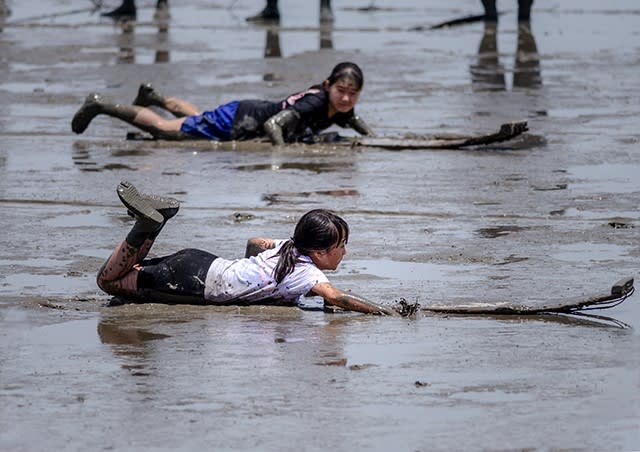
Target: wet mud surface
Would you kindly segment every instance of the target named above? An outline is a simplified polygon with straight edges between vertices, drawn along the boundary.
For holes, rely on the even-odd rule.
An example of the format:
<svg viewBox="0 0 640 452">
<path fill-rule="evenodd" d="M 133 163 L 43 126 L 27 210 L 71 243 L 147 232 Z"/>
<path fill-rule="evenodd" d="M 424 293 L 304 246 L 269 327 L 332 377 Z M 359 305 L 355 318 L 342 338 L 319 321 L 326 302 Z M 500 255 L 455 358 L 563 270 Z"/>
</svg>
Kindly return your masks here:
<svg viewBox="0 0 640 452">
<path fill-rule="evenodd" d="M 281 27 L 249 26 L 243 18 L 257 11 L 259 3 L 244 1 L 219 3 L 195 0 L 172 6 L 170 19 L 163 25 L 153 20 L 154 2 L 140 4 L 137 24 L 124 29 L 86 10 L 67 15 L 79 5 L 65 3 L 7 2 L 12 12 L 0 25 L 0 416 L 0 450 L 188 450 L 210 448 L 224 450 L 640 450 L 640 306 L 637 294 L 611 310 L 592 313 L 610 317 L 524 316 L 461 316 L 420 313 L 413 319 L 380 318 L 285 307 L 180 307 L 155 304 L 106 307 L 111 300 L 95 286 L 95 272 L 132 223 L 114 193 L 119 180 L 128 179 L 144 190 L 181 199 L 181 212 L 168 224 L 152 251 L 158 255 L 193 246 L 224 256 L 240 256 L 250 236 L 289 237 L 299 215 L 318 206 L 340 212 L 352 227 L 347 257 L 330 279 L 337 285 L 386 304 L 402 298 L 422 303 L 512 302 L 531 305 L 603 291 L 624 276 L 638 277 L 640 265 L 640 162 L 638 48 L 640 8 L 631 0 L 605 5 L 590 0 L 535 3 L 530 30 L 517 28 L 514 2 L 498 4 L 505 11 L 496 30 L 477 23 L 449 29 L 416 31 L 410 29 L 481 11 L 480 1 L 376 1 L 379 10 L 365 11 L 370 1 L 335 2 L 333 27 L 318 27 L 318 10 L 283 1 Z M 184 143 L 125 139 L 131 127 L 99 116 L 82 136 L 71 133 L 70 119 L 88 92 L 95 91 L 120 102 L 131 102 L 141 81 L 208 107 L 235 98 L 278 98 L 320 81 L 342 59 L 360 63 L 367 79 L 357 111 L 383 136 L 468 134 L 492 132 L 503 122 L 526 120 L 531 131 L 511 141 L 469 150 L 388 150 L 319 145 L 273 149 L 262 146 L 218 147 L 208 142 Z"/>
</svg>

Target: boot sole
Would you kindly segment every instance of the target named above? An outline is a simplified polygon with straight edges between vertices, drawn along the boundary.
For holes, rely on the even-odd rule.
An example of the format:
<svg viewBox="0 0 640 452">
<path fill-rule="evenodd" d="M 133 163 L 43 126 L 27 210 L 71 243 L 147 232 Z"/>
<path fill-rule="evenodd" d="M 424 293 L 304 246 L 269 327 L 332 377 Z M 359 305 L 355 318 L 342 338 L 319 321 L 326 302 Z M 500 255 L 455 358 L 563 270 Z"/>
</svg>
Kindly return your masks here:
<svg viewBox="0 0 640 452">
<path fill-rule="evenodd" d="M 164 219 L 162 214 L 156 210 L 148 199 L 145 199 L 131 183 L 127 181 L 122 181 L 117 188 L 117 193 L 121 201 L 130 212 L 134 215 L 136 219 L 152 222 L 159 226 L 163 225 Z"/>
<path fill-rule="evenodd" d="M 165 222 L 178 213 L 180 205 L 180 203 L 177 199 L 168 197 L 161 197 L 161 196 L 139 193 L 140 198 L 151 205 L 151 207 L 160 213 L 163 217 Z M 132 212 L 128 212 L 131 216 L 135 216 Z"/>
</svg>

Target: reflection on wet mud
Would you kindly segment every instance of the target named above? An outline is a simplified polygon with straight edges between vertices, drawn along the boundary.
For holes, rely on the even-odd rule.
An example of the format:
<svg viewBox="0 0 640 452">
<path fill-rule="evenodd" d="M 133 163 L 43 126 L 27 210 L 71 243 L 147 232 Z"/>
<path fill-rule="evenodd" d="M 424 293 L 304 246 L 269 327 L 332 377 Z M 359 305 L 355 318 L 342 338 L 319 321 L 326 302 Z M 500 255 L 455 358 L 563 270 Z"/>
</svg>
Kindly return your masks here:
<svg viewBox="0 0 640 452">
<path fill-rule="evenodd" d="M 474 91 L 502 91 L 506 90 L 505 70 L 504 65 L 500 63 L 497 41 L 498 27 L 496 22 L 485 22 L 483 35 L 480 42 L 476 63 L 470 66 L 471 80 Z M 540 66 L 540 59 L 536 43 L 529 22 L 518 22 L 518 31 L 517 46 L 513 71 L 513 88 L 537 88 L 542 86 L 542 80 Z"/>
<path fill-rule="evenodd" d="M 268 170 L 272 171 L 285 170 L 298 170 L 307 171 L 315 173 L 320 173 L 338 171 L 348 169 L 353 165 L 345 162 L 284 162 L 280 163 L 270 163 L 246 165 L 239 165 L 234 168 L 240 171 L 259 171 Z"/>
<path fill-rule="evenodd" d="M 282 203 L 286 203 L 289 204 L 298 202 L 299 203 L 306 202 L 308 198 L 320 196 L 340 197 L 349 196 L 359 196 L 359 192 L 357 190 L 349 189 L 337 189 L 335 190 L 326 190 L 303 192 L 286 192 L 266 194 L 262 195 L 262 200 L 267 202 L 270 205 Z"/>
<path fill-rule="evenodd" d="M 264 58 L 278 58 L 282 57 L 280 33 L 280 27 L 273 25 L 266 28 L 265 46 L 264 53 Z M 321 22 L 319 28 L 319 49 L 333 49 L 333 22 Z"/>
<path fill-rule="evenodd" d="M 116 345 L 142 345 L 146 342 L 170 337 L 169 335 L 154 333 L 140 328 L 128 327 L 120 325 L 103 320 L 98 323 L 98 332 L 101 342 Z"/>
<path fill-rule="evenodd" d="M 444 313 L 427 312 L 431 316 L 435 316 L 465 318 L 483 320 L 489 319 L 508 322 L 521 323 L 534 321 L 537 322 L 554 323 L 566 325 L 602 328 L 612 327 L 622 329 L 633 329 L 630 325 L 611 317 L 593 314 L 579 312 L 575 312 L 570 314 L 558 313 L 541 313 L 529 315 L 511 315 L 489 314 L 472 314 Z M 426 311 L 429 311 L 427 306 Z"/>
<path fill-rule="evenodd" d="M 130 64 L 135 63 L 136 49 L 135 34 L 136 22 L 135 18 L 125 17 L 121 17 L 114 22 L 114 26 L 121 32 L 117 35 L 116 41 L 118 49 L 117 63 Z M 155 15 L 155 22 L 157 26 L 157 37 L 155 45 L 155 54 L 154 63 L 167 63 L 170 59 L 169 45 L 168 41 L 169 19 L 169 15 Z"/>
<path fill-rule="evenodd" d="M 123 163 L 119 160 L 116 162 L 107 162 L 100 164 L 96 159 L 92 157 L 90 150 L 83 142 L 74 142 L 72 150 L 72 162 L 83 172 L 96 172 L 122 170 L 136 171 L 138 169 Z M 151 153 L 148 151 L 137 149 L 133 149 L 123 150 L 114 150 L 111 155 L 119 159 L 123 157 L 138 156 L 144 156 Z"/>
</svg>

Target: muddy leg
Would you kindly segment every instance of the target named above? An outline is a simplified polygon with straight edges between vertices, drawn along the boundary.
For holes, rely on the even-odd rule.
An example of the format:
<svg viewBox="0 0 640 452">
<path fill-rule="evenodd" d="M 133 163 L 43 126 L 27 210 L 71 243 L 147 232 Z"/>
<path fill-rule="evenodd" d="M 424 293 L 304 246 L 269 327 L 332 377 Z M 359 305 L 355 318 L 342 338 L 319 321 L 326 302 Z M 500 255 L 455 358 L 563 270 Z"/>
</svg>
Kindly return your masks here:
<svg viewBox="0 0 640 452">
<path fill-rule="evenodd" d="M 140 194 L 131 183 L 124 181 L 119 184 L 117 190 L 118 196 L 136 220 L 134 225 L 124 241 L 120 243 L 99 271 L 97 279 L 97 283 L 100 288 L 111 295 L 136 296 L 138 292 L 137 282 L 139 272 L 142 268 L 139 264 L 148 253 L 155 239 L 167 220 L 176 214 L 178 210 L 177 201 L 170 198 L 154 197 Z M 163 209 L 163 214 L 156 210 L 156 206 Z M 173 202 L 165 202 L 168 198 Z"/>
<path fill-rule="evenodd" d="M 121 104 L 114 104 L 107 102 L 100 94 L 92 93 L 85 100 L 83 104 L 73 117 L 72 122 L 72 129 L 75 133 L 80 134 L 84 132 L 94 118 L 98 115 L 102 114 L 120 119 L 149 133 L 156 138 L 171 139 L 182 139 L 186 136 L 179 130 L 184 119 L 165 119 L 151 110 L 143 107 Z"/>
<path fill-rule="evenodd" d="M 176 117 L 180 118 L 182 117 L 201 114 L 201 110 L 191 103 L 185 100 L 169 96 L 163 96 L 155 90 L 151 83 L 145 83 L 140 85 L 137 96 L 132 104 L 135 105 L 145 107 L 153 106 L 162 108 L 168 111 Z"/>
</svg>

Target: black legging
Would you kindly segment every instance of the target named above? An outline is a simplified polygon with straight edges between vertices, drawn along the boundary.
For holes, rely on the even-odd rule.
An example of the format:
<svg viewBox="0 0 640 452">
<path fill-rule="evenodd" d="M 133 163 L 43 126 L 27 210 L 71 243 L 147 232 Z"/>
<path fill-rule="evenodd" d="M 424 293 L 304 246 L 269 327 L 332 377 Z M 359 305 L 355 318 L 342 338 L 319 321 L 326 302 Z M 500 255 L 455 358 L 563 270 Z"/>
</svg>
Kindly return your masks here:
<svg viewBox="0 0 640 452">
<path fill-rule="evenodd" d="M 171 255 L 143 260 L 141 264 L 143 267 L 138 276 L 137 284 L 138 290 L 144 301 L 192 304 L 204 304 L 204 292 L 207 273 L 210 265 L 218 257 L 200 249 L 183 249 Z"/>
</svg>

